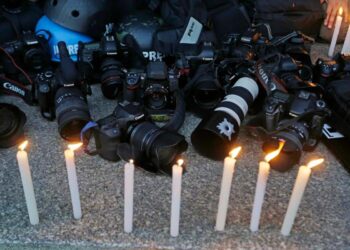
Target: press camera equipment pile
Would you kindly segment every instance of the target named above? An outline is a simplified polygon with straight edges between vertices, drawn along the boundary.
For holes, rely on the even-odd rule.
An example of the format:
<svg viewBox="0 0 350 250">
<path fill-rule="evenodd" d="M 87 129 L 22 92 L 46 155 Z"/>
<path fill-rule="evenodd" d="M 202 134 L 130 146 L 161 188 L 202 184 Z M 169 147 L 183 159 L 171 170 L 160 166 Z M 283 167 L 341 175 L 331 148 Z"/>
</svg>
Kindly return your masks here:
<svg viewBox="0 0 350 250">
<path fill-rule="evenodd" d="M 58 131 L 62 138 L 71 142 L 83 141 L 86 153 L 99 156 L 110 161 L 134 159 L 136 165 L 152 172 L 171 174 L 171 168 L 189 146 L 184 137 L 178 132 L 185 119 L 185 111 L 191 112 L 203 119 L 191 136 L 192 144 L 198 153 L 210 159 L 223 160 L 233 148 L 241 126 L 245 126 L 251 135 L 262 142 L 262 149 L 266 152 L 276 150 L 281 140 L 286 142 L 279 157 L 271 161 L 271 167 L 280 171 L 285 171 L 298 164 L 302 153 L 313 151 L 321 139 L 324 131 L 331 126 L 349 138 L 349 114 L 348 116 L 350 57 L 346 54 L 338 54 L 330 60 L 320 59 L 313 65 L 309 53 L 313 39 L 298 31 L 282 36 L 274 36 L 268 25 L 251 23 L 242 6 L 224 0 L 216 4 L 204 1 L 189 1 L 182 7 L 171 8 L 171 3 L 158 1 L 146 4 L 126 4 L 124 11 L 112 13 L 119 8 L 117 1 L 47 1 L 45 9 L 41 2 L 31 3 L 24 1 L 5 1 L 1 7 L 11 23 L 16 18 L 28 25 L 0 26 L 3 31 L 14 28 L 1 42 L 1 63 L 0 88 L 1 94 L 18 96 L 38 110 L 49 121 L 57 120 Z M 1 104 L 0 148 L 12 147 L 22 141 L 25 116 L 19 109 L 7 104 Z M 117 102 L 114 113 L 96 122 L 91 119 L 87 95 L 92 95 L 91 84 L 100 84 L 103 95 Z M 93 138 L 97 147 L 93 150 L 89 143 Z M 237 14 L 220 18 L 232 12 Z"/>
</svg>

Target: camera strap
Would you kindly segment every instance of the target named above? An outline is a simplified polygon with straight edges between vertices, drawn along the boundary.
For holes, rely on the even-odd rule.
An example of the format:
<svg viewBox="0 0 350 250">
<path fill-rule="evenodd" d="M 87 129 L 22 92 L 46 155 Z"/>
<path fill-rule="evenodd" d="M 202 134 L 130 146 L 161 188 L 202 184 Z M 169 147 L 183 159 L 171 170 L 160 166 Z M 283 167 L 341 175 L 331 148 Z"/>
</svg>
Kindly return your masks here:
<svg viewBox="0 0 350 250">
<path fill-rule="evenodd" d="M 255 74 L 263 88 L 264 88 L 268 96 L 272 91 L 277 90 L 279 90 L 286 93 L 288 92 L 283 84 L 283 82 L 277 77 L 273 71 L 275 67 L 279 65 L 281 59 L 281 55 L 278 53 L 274 53 L 268 55 L 261 59 L 256 62 L 255 69 Z M 278 59 L 271 62 L 269 62 L 276 57 Z"/>
<path fill-rule="evenodd" d="M 96 144 L 96 150 L 92 150 L 88 149 L 88 147 L 91 137 L 92 133 L 94 133 L 93 129 L 98 128 L 99 126 L 97 122 L 91 121 L 84 126 L 80 133 L 80 139 L 83 144 L 84 152 L 88 154 L 93 156 L 98 154 L 98 149 Z"/>
<path fill-rule="evenodd" d="M 9 95 L 13 95 L 19 97 L 25 101 L 28 105 L 33 105 L 33 96 L 32 91 L 27 88 L 23 85 L 11 79 L 7 78 L 4 76 L 0 76 L 0 92 L 2 92 Z"/>
</svg>

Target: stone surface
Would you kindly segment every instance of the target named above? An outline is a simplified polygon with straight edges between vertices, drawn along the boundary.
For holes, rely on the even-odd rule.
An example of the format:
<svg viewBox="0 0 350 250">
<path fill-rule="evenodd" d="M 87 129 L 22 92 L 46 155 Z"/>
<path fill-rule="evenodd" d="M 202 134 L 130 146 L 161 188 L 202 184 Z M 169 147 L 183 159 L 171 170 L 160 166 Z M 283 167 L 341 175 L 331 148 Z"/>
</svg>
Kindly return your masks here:
<svg viewBox="0 0 350 250">
<path fill-rule="evenodd" d="M 198 155 L 191 145 L 184 156 L 188 164 L 188 171 L 183 179 L 182 207 L 179 238 L 171 238 L 169 232 L 171 189 L 171 179 L 166 176 L 155 176 L 139 169 L 135 172 L 134 229 L 132 234 L 123 234 L 123 163 L 113 163 L 78 152 L 76 156 L 77 162 L 77 170 L 83 214 L 83 218 L 79 221 L 73 220 L 67 177 L 63 155 L 66 144 L 58 135 L 56 122 L 48 122 L 42 118 L 36 107 L 29 107 L 17 99 L 0 96 L 0 101 L 14 103 L 22 108 L 27 115 L 26 135 L 30 141 L 29 155 L 40 218 L 40 224 L 33 227 L 29 223 L 19 172 L 15 158 L 16 148 L 0 150 L 0 248 L 11 249 L 30 249 L 34 247 L 61 249 L 125 248 L 140 249 L 225 249 L 229 248 L 264 249 L 350 249 L 350 176 L 321 143 L 315 153 L 304 157 L 303 162 L 312 157 L 321 156 L 326 160 L 324 165 L 314 170 L 299 211 L 291 237 L 281 237 L 280 229 L 297 172 L 297 167 L 287 173 L 272 172 L 268 181 L 266 199 L 263 207 L 260 230 L 256 233 L 249 232 L 249 224 L 257 177 L 258 161 L 262 158 L 261 143 L 247 136 L 243 129 L 238 141 L 244 147 L 236 167 L 231 193 L 226 228 L 224 232 L 214 232 L 215 222 L 222 171 L 222 163 L 208 160 Z M 94 119 L 101 118 L 111 113 L 116 103 L 102 97 L 99 86 L 94 86 L 94 96 L 88 99 Z M 199 120 L 189 113 L 181 131 L 188 139 Z M 314 57 L 325 55 L 325 46 L 316 45 L 312 53 Z"/>
</svg>

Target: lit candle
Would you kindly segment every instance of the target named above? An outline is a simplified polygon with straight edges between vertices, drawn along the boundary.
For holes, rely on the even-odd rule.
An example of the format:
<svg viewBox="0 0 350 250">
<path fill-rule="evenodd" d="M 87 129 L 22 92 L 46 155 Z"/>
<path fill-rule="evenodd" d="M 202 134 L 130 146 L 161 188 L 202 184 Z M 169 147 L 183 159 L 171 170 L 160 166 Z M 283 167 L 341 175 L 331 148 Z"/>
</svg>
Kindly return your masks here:
<svg viewBox="0 0 350 250">
<path fill-rule="evenodd" d="M 341 53 L 344 54 L 349 54 L 350 52 L 350 25 L 349 25 L 345 40 L 343 45 Z"/>
<path fill-rule="evenodd" d="M 280 141 L 278 149 L 269 154 L 265 156 L 265 161 L 260 162 L 259 167 L 259 171 L 257 183 L 256 188 L 254 201 L 252 214 L 250 226 L 250 231 L 255 232 L 259 229 L 259 225 L 262 207 L 264 199 L 266 188 L 266 186 L 270 170 L 270 166 L 269 162 L 273 159 L 278 156 L 283 147 L 285 142 L 284 141 Z"/>
<path fill-rule="evenodd" d="M 172 194 L 171 215 L 171 228 L 170 232 L 172 237 L 177 237 L 179 233 L 180 210 L 181 202 L 181 188 L 182 180 L 183 168 L 182 166 L 184 162 L 183 160 L 178 160 L 177 164 L 174 165 L 172 169 Z"/>
<path fill-rule="evenodd" d="M 342 6 L 341 8 L 340 6 L 336 20 L 335 26 L 331 42 L 328 54 L 329 57 L 333 57 L 334 53 L 338 38 L 342 22 L 343 18 L 342 16 L 343 10 Z"/>
<path fill-rule="evenodd" d="M 130 160 L 128 164 L 127 162 L 124 167 L 124 231 L 128 233 L 132 233 L 133 223 L 133 202 L 134 182 L 134 171 L 135 167 L 133 163 L 133 160 Z"/>
<path fill-rule="evenodd" d="M 220 195 L 217 215 L 215 229 L 218 231 L 223 231 L 225 227 L 228 206 L 232 180 L 236 161 L 236 158 L 241 150 L 241 147 L 236 148 L 230 152 L 230 156 L 225 158 L 224 163 L 224 169 L 222 178 Z"/>
<path fill-rule="evenodd" d="M 72 144 L 68 145 L 68 149 L 64 151 L 65 157 L 66 165 L 68 176 L 69 187 L 71 196 L 71 200 L 73 209 L 73 215 L 75 219 L 79 219 L 83 216 L 82 215 L 80 200 L 79 190 L 77 178 L 75 161 L 74 152 L 76 150 L 82 146 L 82 143 L 78 143 L 76 144 Z"/>
<path fill-rule="evenodd" d="M 28 212 L 31 225 L 35 225 L 39 223 L 39 219 L 36 201 L 34 191 L 33 185 L 30 168 L 28 159 L 28 155 L 25 149 L 28 144 L 28 141 L 24 141 L 19 147 L 19 150 L 17 154 L 17 159 L 19 167 L 22 183 Z"/>
<path fill-rule="evenodd" d="M 289 203 L 286 215 L 285 216 L 281 231 L 281 235 L 287 236 L 289 235 L 294 223 L 295 218 L 304 193 L 306 187 L 311 174 L 311 169 L 316 166 L 320 164 L 325 160 L 323 159 L 319 159 L 317 160 L 312 161 L 306 166 L 301 166 L 299 169 L 298 175 L 295 183 L 291 197 Z"/>
</svg>

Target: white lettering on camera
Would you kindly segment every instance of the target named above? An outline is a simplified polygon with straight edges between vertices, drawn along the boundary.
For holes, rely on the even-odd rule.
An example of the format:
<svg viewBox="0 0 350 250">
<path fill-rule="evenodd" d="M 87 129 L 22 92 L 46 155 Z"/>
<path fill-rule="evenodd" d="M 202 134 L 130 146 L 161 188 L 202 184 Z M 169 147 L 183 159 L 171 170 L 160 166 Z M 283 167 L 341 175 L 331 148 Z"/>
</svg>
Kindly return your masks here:
<svg viewBox="0 0 350 250">
<path fill-rule="evenodd" d="M 70 55 L 76 55 L 78 54 L 78 50 L 79 46 L 78 44 L 74 44 L 72 45 L 67 45 L 67 48 Z M 59 56 L 59 49 L 57 45 L 54 45 L 53 48 L 54 52 L 54 56 L 55 55 Z"/>
<path fill-rule="evenodd" d="M 23 96 L 25 96 L 25 91 L 14 85 L 8 82 L 4 82 L 6 83 L 3 83 L 3 86 L 4 88 L 16 93 L 19 94 Z"/>
<path fill-rule="evenodd" d="M 150 61 L 162 61 L 163 57 L 163 54 L 159 52 L 155 51 L 144 51 L 142 52 L 144 57 Z"/>
</svg>

